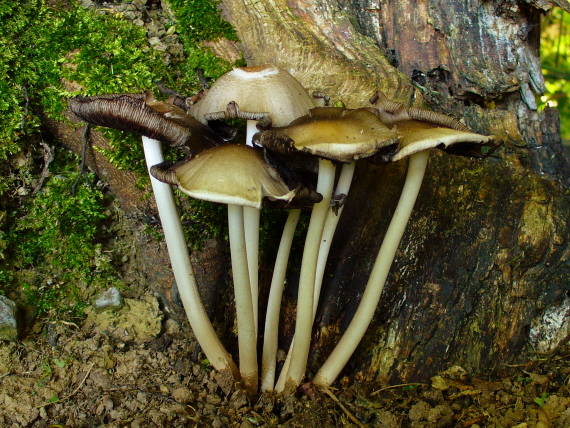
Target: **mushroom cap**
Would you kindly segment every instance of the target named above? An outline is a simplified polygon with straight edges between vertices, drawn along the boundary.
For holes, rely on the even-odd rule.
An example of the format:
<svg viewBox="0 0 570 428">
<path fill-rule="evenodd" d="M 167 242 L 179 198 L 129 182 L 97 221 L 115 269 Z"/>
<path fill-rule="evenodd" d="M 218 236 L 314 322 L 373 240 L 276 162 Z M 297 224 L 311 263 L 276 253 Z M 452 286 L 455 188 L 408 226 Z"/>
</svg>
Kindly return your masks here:
<svg viewBox="0 0 570 428">
<path fill-rule="evenodd" d="M 280 177 L 275 169 L 265 162 L 261 153 L 253 148 L 245 145 L 228 144 L 203 151 L 189 161 L 174 165 L 170 172 L 173 176 L 171 181 L 178 185 L 179 189 L 190 196 L 199 199 L 228 204 L 232 204 L 260 208 L 264 197 L 274 200 L 290 201 L 294 196 L 297 190 L 290 190 Z"/>
<path fill-rule="evenodd" d="M 222 139 L 206 126 L 196 120 L 181 109 L 173 105 L 156 100 L 149 94 L 108 94 L 104 95 L 86 97 L 78 96 L 69 100 L 70 110 L 78 117 L 86 122 L 96 125 L 132 132 L 169 143 L 175 146 L 188 146 L 193 153 L 224 143 Z"/>
<path fill-rule="evenodd" d="M 474 144 L 483 144 L 493 139 L 493 136 L 486 136 L 471 132 L 442 127 L 425 122 L 415 121 L 403 121 L 396 124 L 395 127 L 401 136 L 400 144 L 400 148 L 391 159 L 391 161 L 398 161 L 415 153 L 425 150 L 436 148 L 445 150 L 450 146 L 463 143 Z"/>
<path fill-rule="evenodd" d="M 271 65 L 263 65 L 259 66 L 235 68 L 218 79 L 199 102 L 190 107 L 190 113 L 202 123 L 208 122 L 204 119 L 204 114 L 220 111 L 225 111 L 228 103 L 235 101 L 242 112 L 266 112 L 271 116 L 272 122 L 275 126 L 284 126 L 297 118 L 306 114 L 314 105 L 313 101 L 302 86 L 291 74 L 286 71 Z"/>
<path fill-rule="evenodd" d="M 254 142 L 262 145 L 270 150 L 286 153 L 296 150 L 309 153 L 320 157 L 343 162 L 351 162 L 355 160 L 371 156 L 381 149 L 398 143 L 398 133 L 381 122 L 377 116 L 367 109 L 356 109 L 352 110 L 338 107 L 318 107 L 310 110 L 308 114 L 295 120 L 287 126 L 268 130 L 259 133 L 254 136 Z"/>
</svg>

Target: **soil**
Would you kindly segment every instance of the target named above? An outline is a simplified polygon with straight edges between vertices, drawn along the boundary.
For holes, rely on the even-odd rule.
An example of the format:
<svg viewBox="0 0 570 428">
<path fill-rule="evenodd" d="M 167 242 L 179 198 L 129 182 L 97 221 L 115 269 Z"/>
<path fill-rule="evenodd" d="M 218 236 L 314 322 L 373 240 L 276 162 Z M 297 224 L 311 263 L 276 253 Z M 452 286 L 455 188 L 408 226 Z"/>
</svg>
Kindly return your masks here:
<svg viewBox="0 0 570 428">
<path fill-rule="evenodd" d="M 570 354 L 541 359 L 507 369 L 511 373 L 507 377 L 491 379 L 481 376 L 473 376 L 456 366 L 432 378 L 429 383 L 397 385 L 362 384 L 356 379 L 343 378 L 329 391 L 320 391 L 306 383 L 294 396 L 263 395 L 249 398 L 240 387 L 210 368 L 190 334 L 188 326 L 169 317 L 155 296 L 142 290 L 140 297 L 125 299 L 125 306 L 118 311 L 90 312 L 81 326 L 68 322 L 37 322 L 21 342 L 0 343 L 0 427 L 145 427 L 180 426 L 245 427 L 270 426 L 297 427 L 326 426 L 437 427 L 471 427 L 564 428 L 570 425 Z"/>
</svg>

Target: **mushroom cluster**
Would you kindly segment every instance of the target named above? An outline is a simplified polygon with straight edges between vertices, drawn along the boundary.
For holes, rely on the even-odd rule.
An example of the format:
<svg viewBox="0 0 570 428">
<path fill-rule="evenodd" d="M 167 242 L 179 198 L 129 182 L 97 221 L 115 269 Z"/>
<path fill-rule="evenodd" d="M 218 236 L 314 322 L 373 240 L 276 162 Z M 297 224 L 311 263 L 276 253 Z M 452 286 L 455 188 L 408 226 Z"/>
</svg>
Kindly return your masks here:
<svg viewBox="0 0 570 428">
<path fill-rule="evenodd" d="M 378 94 L 371 100 L 374 106 L 355 109 L 316 106 L 316 102 L 288 72 L 271 65 L 236 68 L 220 78 L 192 105 L 158 101 L 148 94 L 133 94 L 78 97 L 70 100 L 70 109 L 85 122 L 134 132 L 143 136 L 143 145 L 174 274 L 191 327 L 206 356 L 217 370 L 226 371 L 241 381 L 250 394 L 257 393 L 259 383 L 263 391 L 289 392 L 296 389 L 304 379 L 310 347 L 311 332 L 318 304 L 326 261 L 336 226 L 349 190 L 357 160 L 373 157 L 383 162 L 396 162 L 409 157 L 408 173 L 396 211 L 380 249 L 360 304 L 350 325 L 313 380 L 316 385 L 327 386 L 334 381 L 356 348 L 371 321 L 398 246 L 421 186 L 430 150 L 463 144 L 481 145 L 492 138 L 474 133 L 451 117 L 418 108 L 407 108 Z M 239 370 L 218 338 L 204 309 L 198 293 L 170 186 L 175 186 L 190 197 L 227 204 L 230 246 L 239 345 Z M 258 267 L 259 217 L 264 200 L 277 202 L 289 211 L 277 255 L 266 308 L 260 383 L 257 351 L 259 312 Z M 292 239 L 302 209 L 311 207 L 311 213 L 301 264 L 294 335 L 288 355 L 276 383 L 279 315 Z M 219 126 L 219 120 L 247 119 L 246 139 L 242 143 L 228 141 L 235 133 Z M 173 164 L 164 162 L 159 141 L 185 148 L 188 158 Z M 343 165 L 338 175 L 336 165 Z"/>
</svg>

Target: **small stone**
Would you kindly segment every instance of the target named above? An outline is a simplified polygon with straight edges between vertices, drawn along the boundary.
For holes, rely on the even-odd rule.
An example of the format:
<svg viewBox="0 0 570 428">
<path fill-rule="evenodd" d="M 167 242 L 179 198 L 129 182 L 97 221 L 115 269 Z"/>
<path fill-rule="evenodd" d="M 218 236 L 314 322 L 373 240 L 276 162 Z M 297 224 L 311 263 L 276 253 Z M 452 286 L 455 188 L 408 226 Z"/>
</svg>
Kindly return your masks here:
<svg viewBox="0 0 570 428">
<path fill-rule="evenodd" d="M 95 309 L 100 311 L 108 309 L 120 309 L 123 305 L 123 299 L 118 289 L 114 287 L 108 289 L 99 295 L 94 302 Z"/>
<path fill-rule="evenodd" d="M 175 389 L 174 389 L 172 393 L 173 398 L 179 403 L 185 404 L 190 402 L 193 401 L 194 397 L 192 391 L 186 387 L 179 387 Z"/>
<path fill-rule="evenodd" d="M 13 341 L 17 339 L 18 332 L 17 331 L 17 322 L 15 316 L 16 308 L 16 304 L 11 300 L 5 297 L 0 295 L 0 340 L 6 340 Z"/>
</svg>

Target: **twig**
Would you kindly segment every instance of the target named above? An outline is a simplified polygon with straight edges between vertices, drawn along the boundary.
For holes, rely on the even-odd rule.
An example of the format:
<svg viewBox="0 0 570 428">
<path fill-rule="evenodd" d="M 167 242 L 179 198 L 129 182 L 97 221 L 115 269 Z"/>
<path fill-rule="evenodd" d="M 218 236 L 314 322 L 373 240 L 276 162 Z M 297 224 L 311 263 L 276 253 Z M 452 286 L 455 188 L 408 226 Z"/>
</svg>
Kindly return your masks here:
<svg viewBox="0 0 570 428">
<path fill-rule="evenodd" d="M 340 407 L 350 420 L 358 426 L 361 427 L 365 427 L 365 425 L 360 422 L 340 401 L 335 395 L 329 388 L 325 387 L 325 388 L 321 389 Z"/>
<path fill-rule="evenodd" d="M 38 181 L 32 192 L 32 195 L 36 194 L 42 187 L 45 180 L 49 175 L 49 166 L 54 159 L 53 152 L 52 148 L 44 142 L 42 141 L 40 144 L 44 150 L 44 165 Z"/>
<path fill-rule="evenodd" d="M 62 403 L 62 402 L 67 400 L 76 394 L 83 385 L 89 375 L 95 364 L 93 361 L 88 369 L 87 373 L 85 375 L 78 385 L 70 394 L 63 398 L 62 399 L 50 402 L 47 402 L 35 407 L 39 408 L 48 406 L 52 404 L 58 403 Z"/>
<path fill-rule="evenodd" d="M 75 327 L 73 328 L 79 329 L 79 326 L 75 323 L 67 321 L 61 320 L 57 320 L 55 321 L 51 321 L 48 323 L 53 324 L 62 324 L 68 326 Z"/>
<path fill-rule="evenodd" d="M 418 386 L 423 385 L 421 386 L 426 386 L 429 384 L 421 383 L 403 383 L 405 384 L 400 384 L 388 386 L 375 391 L 370 394 L 372 396 L 377 395 L 381 392 L 387 390 L 392 389 L 409 386 Z"/>
</svg>

